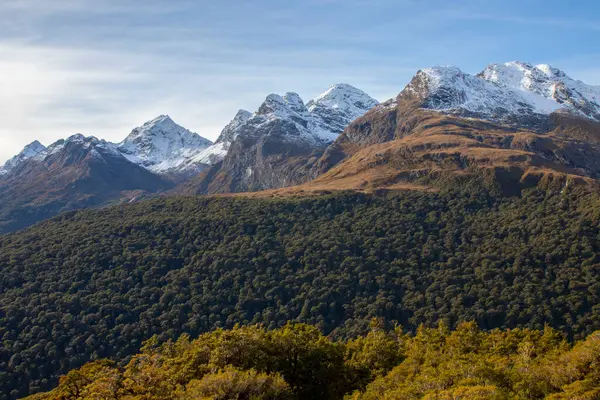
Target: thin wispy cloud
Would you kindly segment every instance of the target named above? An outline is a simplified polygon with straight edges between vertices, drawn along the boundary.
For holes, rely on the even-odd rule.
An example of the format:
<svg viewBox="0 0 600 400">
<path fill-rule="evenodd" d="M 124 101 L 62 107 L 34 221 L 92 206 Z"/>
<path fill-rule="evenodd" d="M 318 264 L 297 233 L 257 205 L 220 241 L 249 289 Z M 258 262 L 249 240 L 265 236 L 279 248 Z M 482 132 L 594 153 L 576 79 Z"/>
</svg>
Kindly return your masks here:
<svg viewBox="0 0 600 400">
<path fill-rule="evenodd" d="M 530 26 L 523 21 L 536 10 L 536 4 L 524 6 L 514 1 L 493 3 L 466 1 L 457 6 L 441 0 L 369 1 L 310 0 L 297 2 L 224 0 L 219 2 L 150 0 L 115 1 L 63 0 L 6 0 L 0 3 L 0 139 L 0 163 L 17 152 L 30 141 L 38 139 L 46 144 L 76 132 L 119 141 L 134 127 L 159 114 L 169 113 L 177 122 L 213 140 L 240 107 L 254 111 L 269 92 L 298 91 L 306 101 L 335 83 L 346 82 L 357 86 L 381 100 L 396 96 L 417 69 L 436 64 L 455 64 L 470 72 L 478 72 L 488 63 L 520 59 L 538 63 L 560 60 L 581 78 L 600 79 L 592 67 L 580 58 L 591 48 L 572 39 L 584 29 L 593 30 L 591 26 L 598 15 L 586 9 L 584 26 L 572 30 L 573 10 L 539 15 Z M 544 1 L 544 12 L 553 9 Z M 539 41 L 534 47 L 527 40 Z M 580 56 L 573 62 L 569 56 Z"/>
<path fill-rule="evenodd" d="M 480 13 L 457 12 L 453 13 L 453 17 L 468 20 L 489 21 L 513 24 L 532 25 L 550 27 L 574 29 L 582 31 L 600 31 L 600 20 L 590 20 L 580 19 L 574 20 L 570 19 L 558 18 L 539 17 L 535 15 L 503 15 Z"/>
</svg>

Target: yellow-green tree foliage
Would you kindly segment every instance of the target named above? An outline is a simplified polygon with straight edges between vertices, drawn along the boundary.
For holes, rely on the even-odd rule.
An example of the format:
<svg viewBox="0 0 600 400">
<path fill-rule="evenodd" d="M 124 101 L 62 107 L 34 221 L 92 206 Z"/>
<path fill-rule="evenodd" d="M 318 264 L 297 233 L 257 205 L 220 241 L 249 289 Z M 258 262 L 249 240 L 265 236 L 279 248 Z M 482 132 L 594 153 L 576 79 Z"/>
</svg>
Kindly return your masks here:
<svg viewBox="0 0 600 400">
<path fill-rule="evenodd" d="M 311 325 L 289 323 L 280 329 L 268 330 L 261 326 L 238 326 L 231 330 L 217 330 L 194 339 L 184 335 L 177 340 L 159 344 L 156 338 L 147 341 L 139 354 L 134 357 L 122 368 L 110 361 L 95 361 L 62 377 L 59 386 L 49 393 L 33 396 L 30 400 L 103 400 L 232 399 L 241 400 L 346 399 L 350 400 L 401 399 L 451 400 L 460 399 L 482 400 L 547 399 L 600 399 L 600 331 L 573 345 L 567 342 L 563 334 L 548 327 L 541 331 L 526 329 L 480 331 L 474 322 L 461 323 L 453 332 L 443 322 L 434 328 L 420 327 L 414 335 L 403 334 L 399 328 L 388 333 L 374 323 L 368 335 L 344 342 L 330 340 Z"/>
</svg>

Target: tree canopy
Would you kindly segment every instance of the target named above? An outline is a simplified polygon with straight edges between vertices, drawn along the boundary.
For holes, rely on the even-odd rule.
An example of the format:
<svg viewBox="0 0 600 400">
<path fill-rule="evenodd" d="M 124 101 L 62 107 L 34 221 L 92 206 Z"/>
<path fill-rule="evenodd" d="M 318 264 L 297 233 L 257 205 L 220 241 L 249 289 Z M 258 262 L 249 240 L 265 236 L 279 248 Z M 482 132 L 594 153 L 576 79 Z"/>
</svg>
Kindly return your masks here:
<svg viewBox="0 0 600 400">
<path fill-rule="evenodd" d="M 235 327 L 231 330 L 219 329 L 193 340 L 187 335 L 159 345 L 156 336 L 146 342 L 141 353 L 135 355 L 124 368 L 105 360 L 95 361 L 62 377 L 59 386 L 51 392 L 32 396 L 29 400 L 161 400 L 184 399 L 241 400 L 345 399 L 349 400 L 410 399 L 448 400 L 531 399 L 596 399 L 600 394 L 600 331 L 573 345 L 566 341 L 565 335 L 547 326 L 543 331 L 527 329 L 480 331 L 474 322 L 463 322 L 452 332 L 443 322 L 433 328 L 419 327 L 415 335 L 404 334 L 399 327 L 389 333 L 375 327 L 365 336 L 350 341 L 334 341 L 322 335 L 315 327 L 303 324 L 288 324 L 271 332 L 259 326 Z"/>
<path fill-rule="evenodd" d="M 59 376 L 94 360 L 109 359 L 125 364 L 153 334 L 162 343 L 186 333 L 194 337 L 215 329 L 260 323 L 272 330 L 292 321 L 309 323 L 332 338 L 352 338 L 367 333 L 372 318 L 384 318 L 389 327 L 398 324 L 414 333 L 419 325 L 433 326 L 440 320 L 452 329 L 464 321 L 475 321 L 481 329 L 528 328 L 540 330 L 546 325 L 563 331 L 570 339 L 582 339 L 600 327 L 600 229 L 600 197 L 593 193 L 580 193 L 573 187 L 562 191 L 531 189 L 519 197 L 504 198 L 489 195 L 484 191 L 453 191 L 440 193 L 406 192 L 383 194 L 344 193 L 297 199 L 212 198 L 190 197 L 161 198 L 130 205 L 68 213 L 15 234 L 0 237 L 0 399 L 10 399 L 55 387 Z M 256 380 L 268 380 L 278 387 L 276 376 L 255 375 Z M 373 370 L 382 371 L 388 367 L 385 360 Z M 223 371 L 240 377 L 239 372 Z"/>
</svg>

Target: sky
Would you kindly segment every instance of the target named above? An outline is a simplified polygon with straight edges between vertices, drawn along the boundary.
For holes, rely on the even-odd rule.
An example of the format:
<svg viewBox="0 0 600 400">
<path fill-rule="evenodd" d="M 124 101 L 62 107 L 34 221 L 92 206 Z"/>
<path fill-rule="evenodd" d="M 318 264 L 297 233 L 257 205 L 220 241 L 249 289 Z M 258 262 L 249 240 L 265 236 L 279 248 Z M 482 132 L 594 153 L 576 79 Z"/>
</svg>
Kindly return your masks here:
<svg viewBox="0 0 600 400">
<path fill-rule="evenodd" d="M 269 93 L 298 92 L 306 102 L 336 83 L 350 83 L 381 101 L 397 96 L 418 69 L 438 65 L 454 65 L 469 73 L 478 73 L 488 64 L 516 60 L 534 63 L 548 63 L 589 84 L 600 85 L 600 4 L 595 0 L 518 0 L 70 0 L 0 0 L 0 164 L 36 139 L 46 145 L 79 132 L 119 143 L 134 127 L 165 113 L 183 126 L 213 141 L 241 107 L 254 112 Z"/>
</svg>

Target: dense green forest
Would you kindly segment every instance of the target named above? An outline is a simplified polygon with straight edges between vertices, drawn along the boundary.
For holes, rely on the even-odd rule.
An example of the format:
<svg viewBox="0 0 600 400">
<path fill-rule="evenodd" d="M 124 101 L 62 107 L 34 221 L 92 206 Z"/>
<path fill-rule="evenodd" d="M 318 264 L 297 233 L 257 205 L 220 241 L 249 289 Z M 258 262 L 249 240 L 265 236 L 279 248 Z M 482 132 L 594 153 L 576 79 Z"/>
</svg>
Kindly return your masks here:
<svg viewBox="0 0 600 400">
<path fill-rule="evenodd" d="M 547 327 L 542 331 L 524 329 L 480 331 L 474 322 L 461 323 L 452 333 L 443 322 L 435 328 L 419 327 L 415 335 L 405 334 L 400 327 L 386 333 L 375 320 L 371 331 L 366 336 L 346 341 L 332 341 L 313 326 L 302 324 L 288 324 L 277 330 L 269 331 L 259 326 L 239 327 L 207 333 L 194 340 L 186 335 L 159 345 L 156 337 L 146 342 L 141 353 L 134 356 L 126 366 L 120 367 L 111 361 L 100 360 L 73 371 L 61 378 L 59 387 L 51 392 L 32 396 L 29 400 L 200 400 L 291 400 L 295 399 L 400 400 L 418 399 L 441 400 L 569 399 L 592 400 L 600 398 L 600 331 L 572 346 L 560 332 Z"/>
<path fill-rule="evenodd" d="M 374 316 L 414 332 L 421 323 L 431 327 L 439 321 L 454 329 L 461 321 L 473 321 L 483 329 L 527 327 L 540 330 L 547 324 L 564 332 L 571 339 L 582 339 L 600 327 L 600 196 L 571 189 L 561 191 L 531 189 L 520 197 L 500 198 L 478 191 L 456 191 L 440 193 L 402 192 L 375 195 L 350 193 L 295 199 L 201 198 L 162 198 L 131 205 L 68 213 L 27 230 L 0 237 L 0 399 L 10 399 L 55 387 L 59 376 L 92 360 L 108 358 L 124 363 L 155 333 L 159 343 L 186 333 L 196 336 L 214 329 L 260 323 L 272 330 L 290 321 L 310 323 L 333 339 L 351 338 L 369 332 L 369 322 Z M 278 386 L 279 377 L 252 375 Z"/>
</svg>

